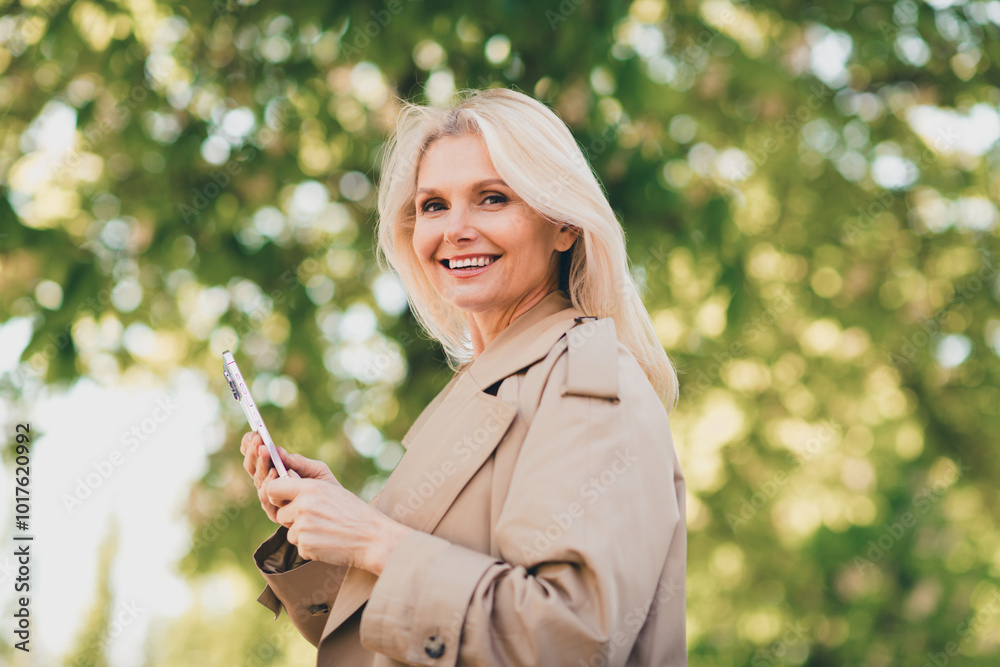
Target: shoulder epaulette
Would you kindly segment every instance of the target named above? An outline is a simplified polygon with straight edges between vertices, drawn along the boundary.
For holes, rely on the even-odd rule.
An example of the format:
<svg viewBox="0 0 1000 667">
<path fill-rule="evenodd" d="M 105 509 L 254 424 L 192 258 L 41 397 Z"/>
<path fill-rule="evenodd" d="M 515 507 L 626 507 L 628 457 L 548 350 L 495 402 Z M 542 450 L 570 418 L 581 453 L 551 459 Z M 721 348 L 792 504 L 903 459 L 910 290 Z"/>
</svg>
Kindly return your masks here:
<svg viewBox="0 0 1000 667">
<path fill-rule="evenodd" d="M 598 397 L 618 402 L 618 342 L 613 318 L 608 317 L 600 319 L 592 316 L 575 317 L 577 324 L 566 333 L 567 349 L 567 377 L 561 391 L 562 395 L 574 395 Z"/>
</svg>

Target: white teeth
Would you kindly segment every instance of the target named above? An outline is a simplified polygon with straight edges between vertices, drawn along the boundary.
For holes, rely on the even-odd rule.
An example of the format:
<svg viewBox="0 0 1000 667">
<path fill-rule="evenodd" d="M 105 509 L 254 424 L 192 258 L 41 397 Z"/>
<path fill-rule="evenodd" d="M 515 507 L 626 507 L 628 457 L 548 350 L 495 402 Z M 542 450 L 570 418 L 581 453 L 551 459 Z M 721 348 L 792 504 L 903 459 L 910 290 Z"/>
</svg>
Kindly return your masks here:
<svg viewBox="0 0 1000 667">
<path fill-rule="evenodd" d="M 449 268 L 453 269 L 469 267 L 473 266 L 477 267 L 481 267 L 491 263 L 496 260 L 491 257 L 481 256 L 481 257 L 462 259 L 464 260 L 449 260 Z"/>
</svg>

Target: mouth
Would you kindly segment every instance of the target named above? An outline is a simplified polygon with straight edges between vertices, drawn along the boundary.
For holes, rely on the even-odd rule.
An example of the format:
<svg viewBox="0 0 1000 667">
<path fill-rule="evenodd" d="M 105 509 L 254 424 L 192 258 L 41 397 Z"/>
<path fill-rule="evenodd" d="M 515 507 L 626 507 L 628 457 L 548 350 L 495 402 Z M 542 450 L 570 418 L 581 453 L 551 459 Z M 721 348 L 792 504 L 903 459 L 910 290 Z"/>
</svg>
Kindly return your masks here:
<svg viewBox="0 0 1000 667">
<path fill-rule="evenodd" d="M 503 255 L 485 255 L 491 259 L 487 264 L 480 266 L 471 266 L 451 269 L 449 265 L 449 259 L 439 260 L 439 264 L 451 275 L 458 277 L 469 277 L 477 275 L 484 272 L 495 264 Z"/>
</svg>

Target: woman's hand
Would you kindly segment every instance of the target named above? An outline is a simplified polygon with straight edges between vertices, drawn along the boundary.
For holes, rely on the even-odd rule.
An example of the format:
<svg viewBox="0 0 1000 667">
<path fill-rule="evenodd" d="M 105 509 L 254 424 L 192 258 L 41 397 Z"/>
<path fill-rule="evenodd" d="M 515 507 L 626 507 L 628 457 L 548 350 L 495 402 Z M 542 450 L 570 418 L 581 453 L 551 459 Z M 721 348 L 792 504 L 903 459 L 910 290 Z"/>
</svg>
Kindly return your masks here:
<svg viewBox="0 0 1000 667">
<path fill-rule="evenodd" d="M 393 549 L 412 529 L 391 519 L 344 488 L 335 479 L 331 482 L 314 479 L 289 479 L 271 479 L 267 484 L 267 499 L 270 506 L 278 508 L 276 513 L 277 523 L 288 527 L 287 540 L 296 546 L 301 557 L 336 565 L 347 565 L 367 570 L 380 575 Z"/>
<path fill-rule="evenodd" d="M 271 464 L 270 454 L 260 435 L 255 432 L 248 432 L 243 437 L 241 443 L 241 451 L 244 455 L 244 467 L 253 479 L 263 509 L 270 520 L 277 523 L 276 515 L 278 508 L 269 501 L 266 494 L 267 484 L 278 477 L 277 471 Z M 338 483 L 327 465 L 319 461 L 309 459 L 299 454 L 290 454 L 280 447 L 276 446 L 282 460 L 289 472 L 290 477 L 314 479 L 320 481 Z"/>
</svg>

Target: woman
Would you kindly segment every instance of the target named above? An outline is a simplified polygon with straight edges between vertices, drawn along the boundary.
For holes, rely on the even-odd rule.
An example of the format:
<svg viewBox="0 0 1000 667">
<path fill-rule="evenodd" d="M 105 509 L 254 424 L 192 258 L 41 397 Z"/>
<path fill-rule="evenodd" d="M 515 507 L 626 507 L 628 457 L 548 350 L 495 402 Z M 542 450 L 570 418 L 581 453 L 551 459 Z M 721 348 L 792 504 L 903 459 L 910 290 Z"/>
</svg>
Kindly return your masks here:
<svg viewBox="0 0 1000 667">
<path fill-rule="evenodd" d="M 451 110 L 407 105 L 389 147 L 380 182 L 378 244 L 381 258 L 399 275 L 419 322 L 442 343 L 457 373 L 403 437 L 406 454 L 370 505 L 343 489 L 323 463 L 280 451 L 292 477 L 278 480 L 258 435 L 246 434 L 241 447 L 267 516 L 282 526 L 254 553 L 255 560 L 268 585 L 259 600 L 278 615 L 283 606 L 298 629 L 318 650 L 318 665 L 387 666 L 394 665 L 685 665 L 685 591 L 686 547 L 684 482 L 669 430 L 666 405 L 675 405 L 678 381 L 630 277 L 623 232 L 586 161 L 565 125 L 546 106 L 516 91 L 471 91 Z"/>
</svg>

